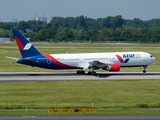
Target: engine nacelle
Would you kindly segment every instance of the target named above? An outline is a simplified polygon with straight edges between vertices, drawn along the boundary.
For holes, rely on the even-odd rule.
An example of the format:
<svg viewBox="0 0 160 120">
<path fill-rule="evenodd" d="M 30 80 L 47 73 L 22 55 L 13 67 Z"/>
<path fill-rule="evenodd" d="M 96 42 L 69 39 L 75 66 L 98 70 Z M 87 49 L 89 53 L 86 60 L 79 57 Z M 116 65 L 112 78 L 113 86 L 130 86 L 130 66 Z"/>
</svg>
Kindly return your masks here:
<svg viewBox="0 0 160 120">
<path fill-rule="evenodd" d="M 120 71 L 120 65 L 118 64 L 111 64 L 107 66 L 102 68 L 103 70 L 107 70 L 112 72 L 116 72 Z"/>
</svg>

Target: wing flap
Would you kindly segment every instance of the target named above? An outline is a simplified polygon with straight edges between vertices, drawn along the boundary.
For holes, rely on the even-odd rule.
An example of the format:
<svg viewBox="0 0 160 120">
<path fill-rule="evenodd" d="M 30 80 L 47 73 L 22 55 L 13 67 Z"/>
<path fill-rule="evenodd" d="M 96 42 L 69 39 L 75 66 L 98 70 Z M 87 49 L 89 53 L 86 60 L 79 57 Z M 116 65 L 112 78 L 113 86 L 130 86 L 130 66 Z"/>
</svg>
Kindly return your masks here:
<svg viewBox="0 0 160 120">
<path fill-rule="evenodd" d="M 109 65 L 110 64 L 114 64 L 112 62 L 108 61 L 94 61 L 90 63 L 91 65 L 97 67 L 98 68 L 102 68 Z"/>
</svg>

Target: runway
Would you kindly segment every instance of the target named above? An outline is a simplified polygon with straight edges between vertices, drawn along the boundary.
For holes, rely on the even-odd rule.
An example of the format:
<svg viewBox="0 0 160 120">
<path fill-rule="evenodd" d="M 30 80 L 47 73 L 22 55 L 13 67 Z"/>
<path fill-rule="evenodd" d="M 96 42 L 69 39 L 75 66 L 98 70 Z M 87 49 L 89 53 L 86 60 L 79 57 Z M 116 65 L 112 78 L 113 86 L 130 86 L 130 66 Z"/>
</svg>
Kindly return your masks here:
<svg viewBox="0 0 160 120">
<path fill-rule="evenodd" d="M 148 80 L 149 79 L 153 80 L 156 79 L 160 79 L 160 72 L 150 72 L 146 73 L 138 72 L 115 72 L 117 73 L 103 72 L 98 73 L 95 75 L 87 75 L 89 74 L 79 75 L 78 74 L 71 72 L 61 72 L 57 73 L 53 72 L 1 72 L 0 75 L 0 82 L 17 82 L 34 81 L 59 81 L 78 80 L 139 80 L 144 79 Z"/>
<path fill-rule="evenodd" d="M 19 116 L 4 116 L 0 117 L 0 120 L 159 120 L 160 118 L 160 116 L 158 115 L 122 115 L 108 116 L 110 115 L 92 116 L 90 115 L 86 116 L 80 115 L 82 116 L 63 116 L 65 115 L 58 116 L 54 115 L 56 116 L 21 116 L 23 117 Z"/>
</svg>

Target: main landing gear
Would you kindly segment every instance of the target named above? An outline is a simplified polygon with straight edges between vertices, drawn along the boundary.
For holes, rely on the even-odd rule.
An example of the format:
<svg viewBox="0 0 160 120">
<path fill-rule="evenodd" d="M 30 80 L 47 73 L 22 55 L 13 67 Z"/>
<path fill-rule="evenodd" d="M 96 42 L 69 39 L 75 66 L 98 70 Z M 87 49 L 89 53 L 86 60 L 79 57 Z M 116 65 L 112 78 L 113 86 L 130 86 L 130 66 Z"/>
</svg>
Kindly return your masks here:
<svg viewBox="0 0 160 120">
<path fill-rule="evenodd" d="M 78 74 L 85 74 L 85 71 L 81 69 L 82 70 L 78 70 L 77 73 Z"/>
<path fill-rule="evenodd" d="M 85 74 L 85 71 L 83 70 L 79 70 L 78 69 L 77 74 Z M 89 70 L 88 75 L 96 75 L 96 72 L 94 71 L 90 71 Z"/>
<path fill-rule="evenodd" d="M 90 71 L 89 70 L 88 75 L 96 75 L 96 72 L 94 71 Z"/>
<path fill-rule="evenodd" d="M 143 73 L 146 73 L 146 70 L 147 66 L 143 66 L 144 70 L 143 69 Z"/>
<path fill-rule="evenodd" d="M 92 65 L 90 68 L 91 71 L 88 72 L 88 75 L 96 75 L 96 72 L 94 71 L 95 69 Z"/>
<path fill-rule="evenodd" d="M 92 70 L 88 72 L 88 75 L 96 75 L 96 71 L 95 73 L 94 69 L 90 69 Z M 85 71 L 81 69 L 82 70 L 78 70 L 77 73 L 78 74 L 85 74 Z"/>
</svg>

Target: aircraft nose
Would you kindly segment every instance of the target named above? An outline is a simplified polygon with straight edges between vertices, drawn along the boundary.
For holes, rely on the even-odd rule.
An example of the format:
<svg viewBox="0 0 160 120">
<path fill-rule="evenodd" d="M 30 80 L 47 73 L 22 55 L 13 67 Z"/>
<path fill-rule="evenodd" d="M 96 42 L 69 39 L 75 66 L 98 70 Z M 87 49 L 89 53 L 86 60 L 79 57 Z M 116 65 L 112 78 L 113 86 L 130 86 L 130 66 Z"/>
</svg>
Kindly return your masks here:
<svg viewBox="0 0 160 120">
<path fill-rule="evenodd" d="M 152 63 L 156 61 L 156 58 L 152 56 L 151 59 L 151 61 Z"/>
<path fill-rule="evenodd" d="M 150 60 L 150 64 L 154 63 L 156 60 L 157 59 L 150 54 L 148 57 L 148 61 L 149 59 L 148 63 Z"/>
<path fill-rule="evenodd" d="M 153 62 L 157 61 L 156 60 L 155 56 L 154 58 L 153 56 Z"/>
</svg>

